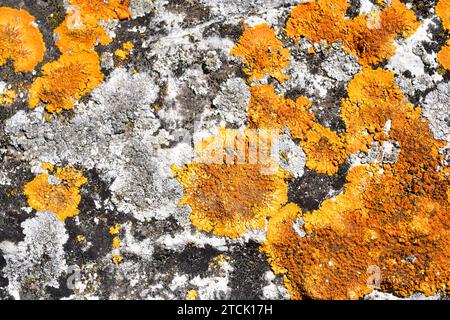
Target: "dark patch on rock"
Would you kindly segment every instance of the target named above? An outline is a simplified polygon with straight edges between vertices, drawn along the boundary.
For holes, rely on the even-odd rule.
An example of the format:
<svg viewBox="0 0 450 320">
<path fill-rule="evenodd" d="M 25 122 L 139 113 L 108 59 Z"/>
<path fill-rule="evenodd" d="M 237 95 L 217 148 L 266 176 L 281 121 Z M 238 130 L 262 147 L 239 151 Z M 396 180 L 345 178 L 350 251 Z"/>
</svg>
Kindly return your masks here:
<svg viewBox="0 0 450 320">
<path fill-rule="evenodd" d="M 256 300 L 261 299 L 262 293 L 261 288 L 265 287 L 265 280 L 264 276 L 266 272 L 270 270 L 266 257 L 259 249 L 259 244 L 253 241 L 250 241 L 241 247 L 235 247 L 232 256 L 233 260 L 232 264 L 234 269 L 230 276 L 230 282 L 229 286 L 232 288 L 230 298 L 234 300 Z"/>
<path fill-rule="evenodd" d="M 358 16 L 360 12 L 361 2 L 360 0 L 348 0 L 349 4 L 349 8 L 347 9 L 346 16 L 351 19 L 353 19 Z"/>
<path fill-rule="evenodd" d="M 346 181 L 346 178 L 350 165 L 346 162 L 340 165 L 338 171 L 335 175 L 329 176 L 325 174 L 320 174 L 306 168 L 304 175 L 300 178 L 293 180 L 288 187 L 288 200 L 299 205 L 304 212 L 310 212 L 318 209 L 321 205 L 323 201 L 341 192 Z"/>
<path fill-rule="evenodd" d="M 8 155 L 3 155 L 1 164 L 0 165 L 0 170 L 3 172 L 8 172 L 8 177 L 10 180 L 10 185 L 0 185 L 0 242 L 5 240 L 14 242 L 16 243 L 24 239 L 21 226 L 21 223 L 31 216 L 20 209 L 28 206 L 26 198 L 22 193 L 23 185 L 33 179 L 34 175 L 30 172 L 28 164 L 20 161 Z"/>
<path fill-rule="evenodd" d="M 212 37 L 227 38 L 231 39 L 234 43 L 236 43 L 242 34 L 243 30 L 241 26 L 239 25 L 228 24 L 224 24 L 220 22 L 216 22 L 211 24 L 205 28 L 203 33 L 203 37 L 207 38 L 208 37 Z"/>
<path fill-rule="evenodd" d="M 202 5 L 199 1 L 181 0 L 172 0 L 166 5 L 166 9 L 175 13 L 181 13 L 185 16 L 183 21 L 180 25 L 184 28 L 192 27 L 200 23 L 204 22 L 208 20 L 210 16 L 210 12 L 209 8 Z"/>
<path fill-rule="evenodd" d="M 417 18 L 421 19 L 425 19 L 430 17 L 434 14 L 434 9 L 439 0 L 399 0 L 402 2 L 406 4 L 410 4 L 412 9 L 415 13 Z"/>
<path fill-rule="evenodd" d="M 199 248 L 191 245 L 186 247 L 180 254 L 178 254 L 176 259 L 177 261 L 175 264 L 180 271 L 193 276 L 202 274 L 206 272 L 209 268 L 209 264 L 213 258 L 220 254 L 218 250 L 207 244 L 204 248 Z"/>
</svg>

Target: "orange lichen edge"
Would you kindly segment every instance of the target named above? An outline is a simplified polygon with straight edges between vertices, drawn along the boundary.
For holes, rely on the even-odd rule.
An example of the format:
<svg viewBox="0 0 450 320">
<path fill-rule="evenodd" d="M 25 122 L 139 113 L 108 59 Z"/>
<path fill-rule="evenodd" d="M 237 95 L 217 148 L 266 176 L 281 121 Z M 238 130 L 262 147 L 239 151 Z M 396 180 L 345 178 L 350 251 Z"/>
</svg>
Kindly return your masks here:
<svg viewBox="0 0 450 320">
<path fill-rule="evenodd" d="M 282 42 L 276 38 L 275 32 L 265 23 L 252 27 L 246 28 L 239 40 L 230 53 L 243 59 L 245 66 L 243 70 L 249 77 L 248 82 L 263 79 L 267 74 L 281 82 L 288 78 L 281 70 L 289 65 L 290 50 L 283 47 Z"/>
<path fill-rule="evenodd" d="M 56 171 L 51 173 L 52 177 L 47 173 L 43 173 L 35 177 L 32 181 L 27 183 L 24 187 L 24 194 L 27 198 L 28 203 L 34 210 L 41 211 L 47 210 L 55 214 L 59 220 L 64 221 L 66 218 L 78 215 L 78 205 L 81 199 L 80 192 L 80 188 L 83 184 L 87 183 L 87 179 L 78 171 L 71 167 L 65 168 L 57 168 Z"/>
<path fill-rule="evenodd" d="M 35 68 L 37 64 L 43 60 L 46 49 L 42 34 L 36 26 L 32 24 L 34 21 L 34 17 L 24 10 L 19 10 L 6 7 L 0 7 L 0 66 L 6 63 L 8 59 L 14 60 L 14 68 L 16 72 L 31 72 Z"/>
<path fill-rule="evenodd" d="M 95 52 L 84 52 L 64 54 L 57 60 L 43 66 L 42 71 L 43 75 L 35 80 L 30 89 L 29 94 L 29 104 L 30 108 L 35 108 L 41 100 L 46 104 L 46 111 L 60 113 L 63 111 L 71 109 L 77 100 L 98 86 L 103 81 L 104 76 L 101 71 L 98 56 Z"/>
<path fill-rule="evenodd" d="M 75 8 L 79 10 L 82 16 L 92 16 L 99 20 L 108 21 L 112 19 L 117 19 L 121 20 L 129 18 L 132 15 L 128 8 L 130 0 L 111 0 L 107 1 L 101 0 L 70 0 L 70 4 Z"/>
<path fill-rule="evenodd" d="M 391 5 L 377 13 L 372 17 L 368 17 L 364 14 L 352 19 L 345 18 L 345 14 L 349 5 L 346 0 L 319 0 L 312 2 L 302 3 L 293 9 L 286 26 L 286 32 L 287 36 L 296 40 L 303 36 L 314 42 L 325 40 L 330 44 L 338 40 L 342 40 L 345 50 L 358 57 L 361 65 L 365 66 L 377 64 L 389 58 L 395 54 L 394 39 L 398 36 L 407 37 L 413 34 L 420 24 L 411 10 L 398 0 L 392 0 Z"/>
<path fill-rule="evenodd" d="M 298 138 L 302 137 L 313 124 L 314 115 L 308 111 L 312 103 L 305 97 L 301 96 L 295 102 L 275 93 L 273 85 L 257 85 L 250 88 L 251 97 L 248 110 L 248 119 L 252 127 L 273 130 L 282 130 L 285 126 L 289 128 L 293 137 Z"/>
<path fill-rule="evenodd" d="M 447 43 L 441 50 L 438 54 L 438 60 L 441 66 L 446 69 L 449 70 L 450 70 L 450 39 Z"/>
<path fill-rule="evenodd" d="M 261 145 L 260 135 L 250 131 L 243 133 L 230 129 L 222 129 L 217 136 L 213 136 L 201 142 L 197 147 L 197 151 L 200 152 L 196 161 L 181 167 L 172 166 L 173 173 L 184 189 L 184 194 L 179 205 L 189 205 L 192 210 L 190 217 L 193 225 L 199 229 L 220 236 L 235 238 L 240 236 L 250 229 L 263 229 L 266 224 L 266 218 L 278 210 L 280 206 L 287 201 L 287 185 L 284 180 L 289 175 L 268 158 L 266 161 L 249 150 Z M 234 145 L 235 152 L 237 156 L 228 157 L 226 153 L 230 153 L 230 149 Z"/>
<path fill-rule="evenodd" d="M 321 299 L 356 299 L 374 290 L 368 270 L 379 269 L 381 278 L 378 289 L 402 296 L 408 296 L 416 292 L 422 292 L 427 295 L 450 291 L 450 254 L 448 247 L 450 240 L 450 209 L 449 194 L 450 176 L 438 169 L 444 158 L 438 151 L 446 144 L 435 139 L 429 129 L 427 121 L 422 118 L 420 108 L 416 108 L 406 101 L 394 83 L 392 72 L 366 69 L 349 84 L 349 104 L 359 104 L 358 117 L 345 119 L 350 126 L 373 128 L 373 136 L 389 116 L 391 127 L 387 138 L 397 141 L 402 149 L 395 164 L 385 165 L 358 166 L 351 169 L 348 175 L 344 193 L 324 201 L 318 210 L 301 214 L 299 209 L 292 206 L 281 210 L 269 220 L 267 239 L 261 248 L 267 255 L 274 271 L 284 275 L 286 286 L 294 299 L 300 299 L 305 297 Z M 307 237 L 302 237 L 293 230 L 293 225 L 300 214 Z M 363 118 L 365 123 L 352 123 Z"/>
<path fill-rule="evenodd" d="M 61 50 L 62 53 L 70 53 L 84 51 L 92 51 L 97 44 L 108 45 L 112 40 L 106 33 L 103 27 L 99 25 L 99 21 L 93 16 L 78 16 L 77 11 L 69 10 L 65 19 L 53 32 L 58 35 L 58 39 L 56 42 L 57 47 Z"/>
<path fill-rule="evenodd" d="M 450 31 L 450 0 L 439 0 L 439 1 L 436 6 L 435 11 L 442 21 L 443 27 L 448 30 Z"/>
</svg>

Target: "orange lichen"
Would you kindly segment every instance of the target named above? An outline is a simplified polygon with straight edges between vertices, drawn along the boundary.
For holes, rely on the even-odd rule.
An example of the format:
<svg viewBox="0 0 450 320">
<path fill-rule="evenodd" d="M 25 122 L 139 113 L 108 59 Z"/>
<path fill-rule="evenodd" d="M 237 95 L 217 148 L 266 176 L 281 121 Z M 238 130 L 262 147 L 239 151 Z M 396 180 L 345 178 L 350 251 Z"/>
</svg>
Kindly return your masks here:
<svg viewBox="0 0 450 320">
<path fill-rule="evenodd" d="M 70 167 L 66 168 L 57 168 L 56 172 L 52 172 L 51 176 L 47 173 L 43 173 L 37 176 L 30 182 L 24 186 L 24 193 L 27 197 L 28 203 L 32 208 L 38 211 L 42 211 L 47 210 L 53 213 L 62 221 L 69 217 L 73 217 L 79 213 L 78 208 L 81 199 L 80 192 L 80 187 L 87 182 L 87 178 L 83 177 L 82 173 Z"/>
<path fill-rule="evenodd" d="M 367 151 L 371 143 L 375 140 L 380 140 L 387 137 L 384 132 L 384 128 L 388 120 L 390 120 L 397 109 L 405 108 L 409 105 L 403 103 L 404 98 L 403 94 L 394 83 L 394 73 L 381 69 L 374 70 L 366 68 L 361 73 L 357 74 L 349 84 L 347 90 L 348 94 L 348 98 L 343 100 L 342 107 L 341 116 L 346 125 L 345 141 L 346 139 L 347 152 Z"/>
<path fill-rule="evenodd" d="M 262 151 L 257 135 L 239 133 L 235 130 L 221 130 L 220 134 L 212 139 L 207 139 L 201 143 L 199 148 L 204 152 L 209 147 L 213 146 L 219 156 L 207 157 L 206 153 L 200 154 L 197 161 L 181 167 L 172 166 L 173 173 L 186 191 L 179 205 L 189 205 L 192 210 L 190 218 L 194 226 L 207 232 L 212 232 L 216 235 L 235 238 L 240 236 L 250 229 L 261 229 L 265 227 L 266 217 L 276 212 L 281 205 L 287 201 L 287 186 L 284 180 L 288 175 L 272 161 L 262 163 L 251 155 L 250 145 L 257 146 Z M 221 163 L 207 163 L 211 158 L 222 159 Z M 228 157 L 221 152 L 237 153 L 237 156 Z M 227 147 L 224 143 L 230 136 L 232 141 Z M 240 155 L 244 156 L 243 161 L 237 161 Z M 247 149 L 243 152 L 238 145 L 242 146 Z M 271 168 L 270 172 L 266 169 L 269 165 Z M 234 152 L 230 150 L 235 145 Z"/>
<path fill-rule="evenodd" d="M 42 69 L 42 76 L 36 79 L 32 85 L 29 92 L 30 97 L 29 102 L 30 108 L 35 108 L 40 101 L 46 103 L 46 111 L 59 113 L 63 110 L 67 110 L 71 109 L 77 100 L 98 86 L 103 81 L 104 76 L 100 69 L 100 65 L 98 57 L 95 52 L 80 52 L 71 54 L 64 54 L 56 61 L 44 65 Z"/>
<path fill-rule="evenodd" d="M 65 19 L 54 32 L 59 36 L 56 44 L 62 53 L 70 53 L 84 51 L 92 51 L 97 44 L 107 45 L 112 41 L 96 18 L 92 16 L 80 16 L 78 21 L 74 21 L 74 11 L 69 11 Z"/>
<path fill-rule="evenodd" d="M 307 167 L 319 173 L 322 173 L 330 175 L 337 173 L 339 165 L 343 163 L 347 156 L 344 144 L 341 139 L 337 134 L 337 133 L 319 124 L 314 124 L 312 128 L 307 133 L 301 145 L 306 155 L 307 159 L 306 163 Z"/>
<path fill-rule="evenodd" d="M 286 26 L 286 34 L 297 41 L 301 37 L 305 37 L 314 42 L 324 40 L 331 44 L 338 40 L 342 41 L 346 50 L 350 53 L 358 57 L 361 65 L 374 65 L 387 59 L 395 54 L 394 40 L 398 36 L 407 37 L 414 33 L 419 25 L 413 12 L 398 0 L 392 0 L 390 5 L 369 18 L 364 14 L 352 19 L 345 18 L 345 14 L 349 5 L 346 0 L 318 0 L 314 2 L 302 3 L 293 9 Z"/>
<path fill-rule="evenodd" d="M 450 40 L 449 42 L 448 40 L 447 45 L 444 46 L 438 54 L 438 60 L 442 67 L 448 70 L 450 70 Z"/>
<path fill-rule="evenodd" d="M 243 70 L 249 77 L 249 82 L 261 79 L 268 75 L 276 79 L 281 82 L 288 78 L 281 70 L 289 65 L 289 60 L 290 54 L 289 49 L 283 47 L 282 43 L 276 36 L 274 32 L 268 25 L 264 23 L 251 28 L 246 28 L 238 42 L 231 51 L 231 54 L 242 58 L 246 66 Z"/>
<path fill-rule="evenodd" d="M 99 20 L 107 21 L 113 19 L 119 19 L 121 20 L 129 18 L 131 15 L 130 11 L 128 10 L 129 0 L 111 0 L 107 1 L 101 0 L 70 0 L 70 4 L 74 7 L 80 10 L 80 14 L 83 16 L 92 16 Z"/>
<path fill-rule="evenodd" d="M 358 166 L 351 169 L 348 175 L 344 193 L 324 201 L 319 209 L 302 215 L 306 237 L 302 237 L 292 229 L 297 215 L 294 211 L 282 211 L 269 221 L 268 238 L 262 248 L 267 254 L 275 272 L 284 274 L 286 287 L 295 299 L 306 297 L 324 299 L 356 299 L 372 291 L 368 270 L 378 267 L 381 273 L 380 290 L 391 292 L 400 296 L 407 296 L 419 291 L 431 295 L 441 291 L 450 291 L 450 253 L 447 249 L 450 243 L 450 229 L 448 192 L 450 177 L 438 169 L 444 158 L 438 151 L 446 144 L 434 139 L 427 122 L 421 116 L 421 110 L 408 103 L 394 83 L 391 72 L 380 70 L 363 70 L 349 86 L 348 104 L 360 108 L 357 116 L 345 118 L 348 127 L 366 128 L 373 136 L 387 120 L 391 120 L 391 128 L 385 135 L 399 143 L 401 151 L 395 164 L 385 165 Z"/>
<path fill-rule="evenodd" d="M 28 72 L 33 71 L 37 64 L 43 60 L 44 54 L 46 49 L 43 37 L 38 28 L 33 23 L 35 18 L 26 11 L 5 7 L 0 7 L 0 66 L 5 64 L 9 58 L 14 60 L 14 68 L 16 72 Z"/>
<path fill-rule="evenodd" d="M 131 51 L 134 47 L 133 43 L 132 43 L 128 41 L 128 42 L 123 43 L 122 48 L 115 51 L 115 55 L 118 57 L 122 60 L 126 60 L 128 57 Z"/>
<path fill-rule="evenodd" d="M 112 0 L 108 1 L 98 0 L 69 0 L 72 7 L 68 9 L 66 18 L 59 27 L 54 30 L 58 39 L 56 43 L 62 54 L 58 60 L 44 65 L 42 69 L 43 76 L 39 78 L 31 85 L 29 107 L 34 108 L 40 101 L 47 104 L 46 111 L 59 113 L 72 108 L 77 100 L 97 87 L 103 81 L 104 76 L 100 69 L 100 58 L 93 48 L 98 44 L 106 45 L 112 41 L 105 31 L 101 24 L 112 19 L 125 19 L 131 16 L 128 7 L 129 0 Z"/>
<path fill-rule="evenodd" d="M 302 137 L 313 124 L 314 114 L 307 112 L 312 103 L 305 97 L 301 96 L 295 101 L 288 99 L 276 94 L 272 85 L 259 85 L 250 88 L 251 97 L 248 114 L 248 118 L 252 126 L 265 129 L 281 130 L 286 126 L 290 129 L 292 136 L 298 138 Z"/>
<path fill-rule="evenodd" d="M 435 10 L 437 15 L 441 18 L 443 26 L 445 29 L 450 30 L 450 0 L 440 0 L 437 4 Z"/>
</svg>

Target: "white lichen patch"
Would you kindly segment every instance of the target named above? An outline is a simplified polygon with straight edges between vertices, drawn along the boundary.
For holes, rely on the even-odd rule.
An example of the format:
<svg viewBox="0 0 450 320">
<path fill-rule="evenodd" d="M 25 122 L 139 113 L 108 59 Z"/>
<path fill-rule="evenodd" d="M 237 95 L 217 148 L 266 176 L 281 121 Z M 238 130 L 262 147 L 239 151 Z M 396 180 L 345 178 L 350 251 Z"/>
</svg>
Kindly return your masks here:
<svg viewBox="0 0 450 320">
<path fill-rule="evenodd" d="M 55 215 L 49 212 L 37 212 L 35 217 L 28 219 L 21 224 L 24 236 L 24 240 L 16 244 L 9 242 L 4 242 L 0 243 L 0 249 L 6 261 L 6 265 L 2 272 L 9 281 L 8 287 L 8 291 L 10 295 L 17 299 L 23 299 L 41 297 L 45 297 L 45 292 L 46 286 L 59 287 L 59 278 L 66 272 L 67 268 L 64 249 L 64 245 L 68 239 L 64 223 L 57 219 Z M 25 283 L 29 283 L 29 287 L 24 286 Z"/>
</svg>

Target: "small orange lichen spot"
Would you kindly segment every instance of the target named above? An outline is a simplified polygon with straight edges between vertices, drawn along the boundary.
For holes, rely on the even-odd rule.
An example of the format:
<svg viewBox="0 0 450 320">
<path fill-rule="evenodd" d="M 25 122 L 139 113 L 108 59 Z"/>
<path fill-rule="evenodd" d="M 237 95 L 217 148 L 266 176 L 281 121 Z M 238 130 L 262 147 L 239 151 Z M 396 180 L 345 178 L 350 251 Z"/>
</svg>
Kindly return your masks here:
<svg viewBox="0 0 450 320">
<path fill-rule="evenodd" d="M 89 51 L 94 49 L 95 45 L 100 44 L 104 45 L 108 44 L 112 41 L 98 21 L 95 17 L 89 15 L 76 17 L 77 11 L 69 10 L 65 19 L 54 32 L 59 36 L 56 44 L 62 53 L 70 53 L 84 51 Z"/>
<path fill-rule="evenodd" d="M 14 101 L 16 98 L 16 93 L 14 90 L 8 89 L 6 89 L 1 92 L 0 93 L 0 105 L 6 106 L 10 106 Z"/>
<path fill-rule="evenodd" d="M 238 42 L 231 51 L 231 54 L 242 58 L 245 65 L 243 72 L 249 76 L 248 82 L 261 79 L 268 75 L 276 79 L 281 82 L 288 78 L 281 70 L 289 65 L 290 50 L 283 47 L 282 42 L 277 38 L 274 32 L 268 25 L 264 23 L 251 28 L 246 28 L 243 33 Z"/>
<path fill-rule="evenodd" d="M 134 47 L 134 45 L 130 42 L 126 42 L 122 45 L 122 49 L 117 49 L 114 54 L 122 60 L 126 60 L 128 57 L 131 51 Z"/>
<path fill-rule="evenodd" d="M 260 154 L 265 147 L 260 142 L 261 135 L 248 132 L 244 134 L 232 129 L 222 129 L 219 135 L 203 140 L 196 148 L 199 153 L 197 161 L 181 167 L 172 166 L 172 171 L 184 189 L 184 195 L 179 205 L 189 205 L 192 210 L 190 218 L 194 226 L 206 232 L 212 231 L 215 235 L 235 238 L 240 236 L 250 229 L 261 229 L 265 227 L 266 217 L 272 215 L 283 204 L 287 201 L 287 186 L 284 180 L 288 174 L 280 168 L 270 158 L 264 159 Z"/>
<path fill-rule="evenodd" d="M 436 6 L 435 10 L 438 16 L 441 18 L 443 26 L 445 29 L 450 30 L 450 0 L 440 0 Z"/>
<path fill-rule="evenodd" d="M 308 131 L 301 144 L 306 155 L 307 159 L 306 166 L 318 173 L 332 175 L 338 172 L 338 166 L 344 162 L 347 156 L 344 145 L 340 138 L 336 133 L 325 127 L 319 124 L 314 124 L 312 128 Z"/>
<path fill-rule="evenodd" d="M 43 37 L 38 28 L 33 23 L 35 18 L 26 11 L 5 7 L 0 7 L 0 66 L 5 64 L 9 58 L 14 60 L 14 67 L 16 72 L 29 72 L 33 70 L 37 64 L 43 60 L 44 54 L 46 49 Z"/>
<path fill-rule="evenodd" d="M 290 130 L 293 137 L 298 138 L 302 137 L 313 124 L 314 114 L 307 112 L 312 103 L 305 97 L 301 96 L 295 101 L 290 100 L 276 94 L 272 85 L 259 85 L 250 88 L 251 98 L 249 106 L 248 117 L 250 124 L 255 127 L 266 129 L 282 130 L 286 125 Z"/>
<path fill-rule="evenodd" d="M 394 40 L 398 36 L 407 37 L 413 34 L 420 24 L 417 20 L 413 11 L 408 9 L 405 5 L 398 0 L 392 0 L 389 6 L 369 17 L 364 14 L 357 16 L 354 20 L 345 18 L 345 14 L 349 5 L 346 0 L 319 0 L 312 2 L 302 3 L 293 9 L 286 26 L 286 34 L 297 41 L 301 37 L 305 37 L 314 42 L 325 40 L 330 44 L 338 40 L 342 41 L 346 50 L 359 58 L 360 64 L 365 66 L 379 63 L 391 57 L 395 52 Z"/>
<path fill-rule="evenodd" d="M 112 247 L 115 248 L 120 248 L 121 244 L 121 242 L 120 238 L 116 237 L 113 238 Z"/>
<path fill-rule="evenodd" d="M 29 102 L 30 108 L 35 108 L 41 100 L 46 105 L 46 111 L 59 113 L 63 110 L 68 110 L 72 108 L 77 100 L 94 89 L 103 81 L 104 77 L 100 69 L 100 63 L 96 52 L 81 52 L 71 54 L 64 54 L 56 61 L 47 64 L 42 67 L 42 71 L 43 75 L 35 80 L 30 89 L 29 93 L 30 97 Z"/>
<path fill-rule="evenodd" d="M 63 222 L 67 217 L 72 217 L 78 214 L 78 205 L 81 199 L 80 192 L 80 187 L 87 182 L 87 179 L 78 171 L 70 167 L 66 168 L 58 168 L 55 173 L 51 175 L 44 173 L 37 176 L 30 182 L 25 185 L 24 189 L 24 193 L 27 197 L 28 203 L 32 208 L 38 211 L 48 210 L 53 213 Z"/>
<path fill-rule="evenodd" d="M 120 231 L 121 225 L 119 224 L 115 224 L 115 226 L 109 228 L 109 232 L 111 235 L 115 235 L 119 233 Z"/>
<path fill-rule="evenodd" d="M 124 258 L 124 257 L 118 254 L 112 253 L 111 259 L 114 264 L 118 264 L 122 262 Z"/>
<path fill-rule="evenodd" d="M 189 290 L 186 294 L 186 300 L 196 300 L 198 298 L 198 294 L 197 290 L 193 289 Z"/>
</svg>

